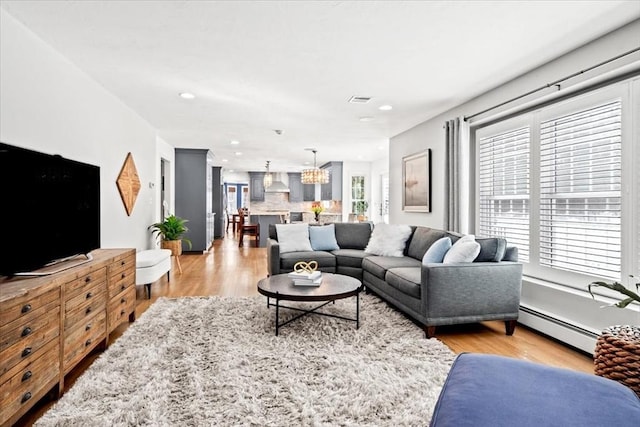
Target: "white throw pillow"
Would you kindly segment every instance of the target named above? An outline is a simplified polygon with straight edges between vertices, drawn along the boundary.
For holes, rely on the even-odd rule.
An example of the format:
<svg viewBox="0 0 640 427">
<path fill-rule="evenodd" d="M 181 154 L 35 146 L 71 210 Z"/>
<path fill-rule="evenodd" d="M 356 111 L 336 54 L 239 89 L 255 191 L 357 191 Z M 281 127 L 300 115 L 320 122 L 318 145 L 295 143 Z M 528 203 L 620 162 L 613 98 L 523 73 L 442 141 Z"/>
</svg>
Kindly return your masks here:
<svg viewBox="0 0 640 427">
<path fill-rule="evenodd" d="M 478 255 L 481 249 L 480 244 L 475 241 L 475 235 L 466 235 L 457 240 L 447 252 L 444 257 L 443 263 L 473 262 Z"/>
<path fill-rule="evenodd" d="M 452 245 L 450 237 L 443 237 L 434 242 L 428 249 L 425 253 L 422 260 L 422 264 L 435 263 L 442 263 L 445 256 L 447 252 L 451 249 Z"/>
<path fill-rule="evenodd" d="M 281 254 L 282 253 L 304 251 L 312 251 L 312 249 L 309 238 L 309 226 L 305 223 L 299 224 L 275 224 L 277 236 Z"/>
<path fill-rule="evenodd" d="M 392 224 L 379 223 L 374 226 L 370 239 L 365 249 L 366 253 L 383 256 L 402 257 L 404 253 L 406 242 L 410 236 L 412 231 L 410 225 Z"/>
</svg>

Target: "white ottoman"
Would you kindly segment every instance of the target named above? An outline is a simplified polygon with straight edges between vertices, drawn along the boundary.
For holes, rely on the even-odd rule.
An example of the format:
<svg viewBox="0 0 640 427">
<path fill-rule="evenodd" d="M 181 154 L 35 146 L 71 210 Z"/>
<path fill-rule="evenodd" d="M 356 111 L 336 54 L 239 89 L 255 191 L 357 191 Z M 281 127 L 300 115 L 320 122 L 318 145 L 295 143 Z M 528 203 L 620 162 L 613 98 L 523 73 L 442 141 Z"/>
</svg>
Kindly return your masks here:
<svg viewBox="0 0 640 427">
<path fill-rule="evenodd" d="M 154 249 L 150 250 L 145 250 L 141 251 L 136 254 L 136 285 L 144 285 L 147 291 L 148 299 L 150 299 L 151 289 L 151 284 L 156 281 L 166 273 L 168 282 L 170 280 L 171 260 L 171 250 L 165 249 Z"/>
</svg>

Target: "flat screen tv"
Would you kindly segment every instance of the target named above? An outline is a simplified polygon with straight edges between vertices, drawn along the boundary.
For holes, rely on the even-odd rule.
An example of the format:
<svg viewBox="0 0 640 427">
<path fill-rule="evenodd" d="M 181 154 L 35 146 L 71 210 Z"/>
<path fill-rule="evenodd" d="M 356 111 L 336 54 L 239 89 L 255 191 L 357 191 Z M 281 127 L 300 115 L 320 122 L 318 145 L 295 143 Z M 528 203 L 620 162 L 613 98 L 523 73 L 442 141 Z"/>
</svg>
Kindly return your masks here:
<svg viewBox="0 0 640 427">
<path fill-rule="evenodd" d="M 80 255 L 86 255 L 100 246 L 100 169 L 96 166 L 64 158 L 58 155 L 52 155 L 0 143 L 0 233 L 3 249 L 0 258 L 0 275 L 8 276 L 31 272 L 54 262 Z"/>
</svg>

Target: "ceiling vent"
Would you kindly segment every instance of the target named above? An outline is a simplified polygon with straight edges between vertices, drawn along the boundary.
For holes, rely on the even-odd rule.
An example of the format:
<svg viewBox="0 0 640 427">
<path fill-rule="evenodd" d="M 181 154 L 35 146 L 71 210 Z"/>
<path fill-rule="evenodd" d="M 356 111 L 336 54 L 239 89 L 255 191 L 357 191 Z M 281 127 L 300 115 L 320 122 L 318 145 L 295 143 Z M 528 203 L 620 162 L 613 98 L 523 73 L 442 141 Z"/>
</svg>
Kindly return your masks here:
<svg viewBox="0 0 640 427">
<path fill-rule="evenodd" d="M 371 97 L 359 96 L 352 96 L 348 101 L 349 103 L 364 104 L 368 103 L 371 99 Z"/>
</svg>

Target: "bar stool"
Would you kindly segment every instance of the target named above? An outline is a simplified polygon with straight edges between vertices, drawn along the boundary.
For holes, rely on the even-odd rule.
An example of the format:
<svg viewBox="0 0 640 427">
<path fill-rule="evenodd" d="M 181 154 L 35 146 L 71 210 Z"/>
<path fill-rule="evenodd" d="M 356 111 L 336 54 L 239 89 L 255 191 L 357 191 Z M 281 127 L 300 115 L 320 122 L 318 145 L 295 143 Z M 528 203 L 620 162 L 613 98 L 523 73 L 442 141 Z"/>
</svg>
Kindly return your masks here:
<svg viewBox="0 0 640 427">
<path fill-rule="evenodd" d="M 245 234 L 251 236 L 255 236 L 255 247 L 259 247 L 260 233 L 260 228 L 259 224 L 246 222 L 248 219 L 248 211 L 243 208 L 238 209 L 239 223 L 239 247 L 243 247 L 243 238 Z"/>
</svg>

